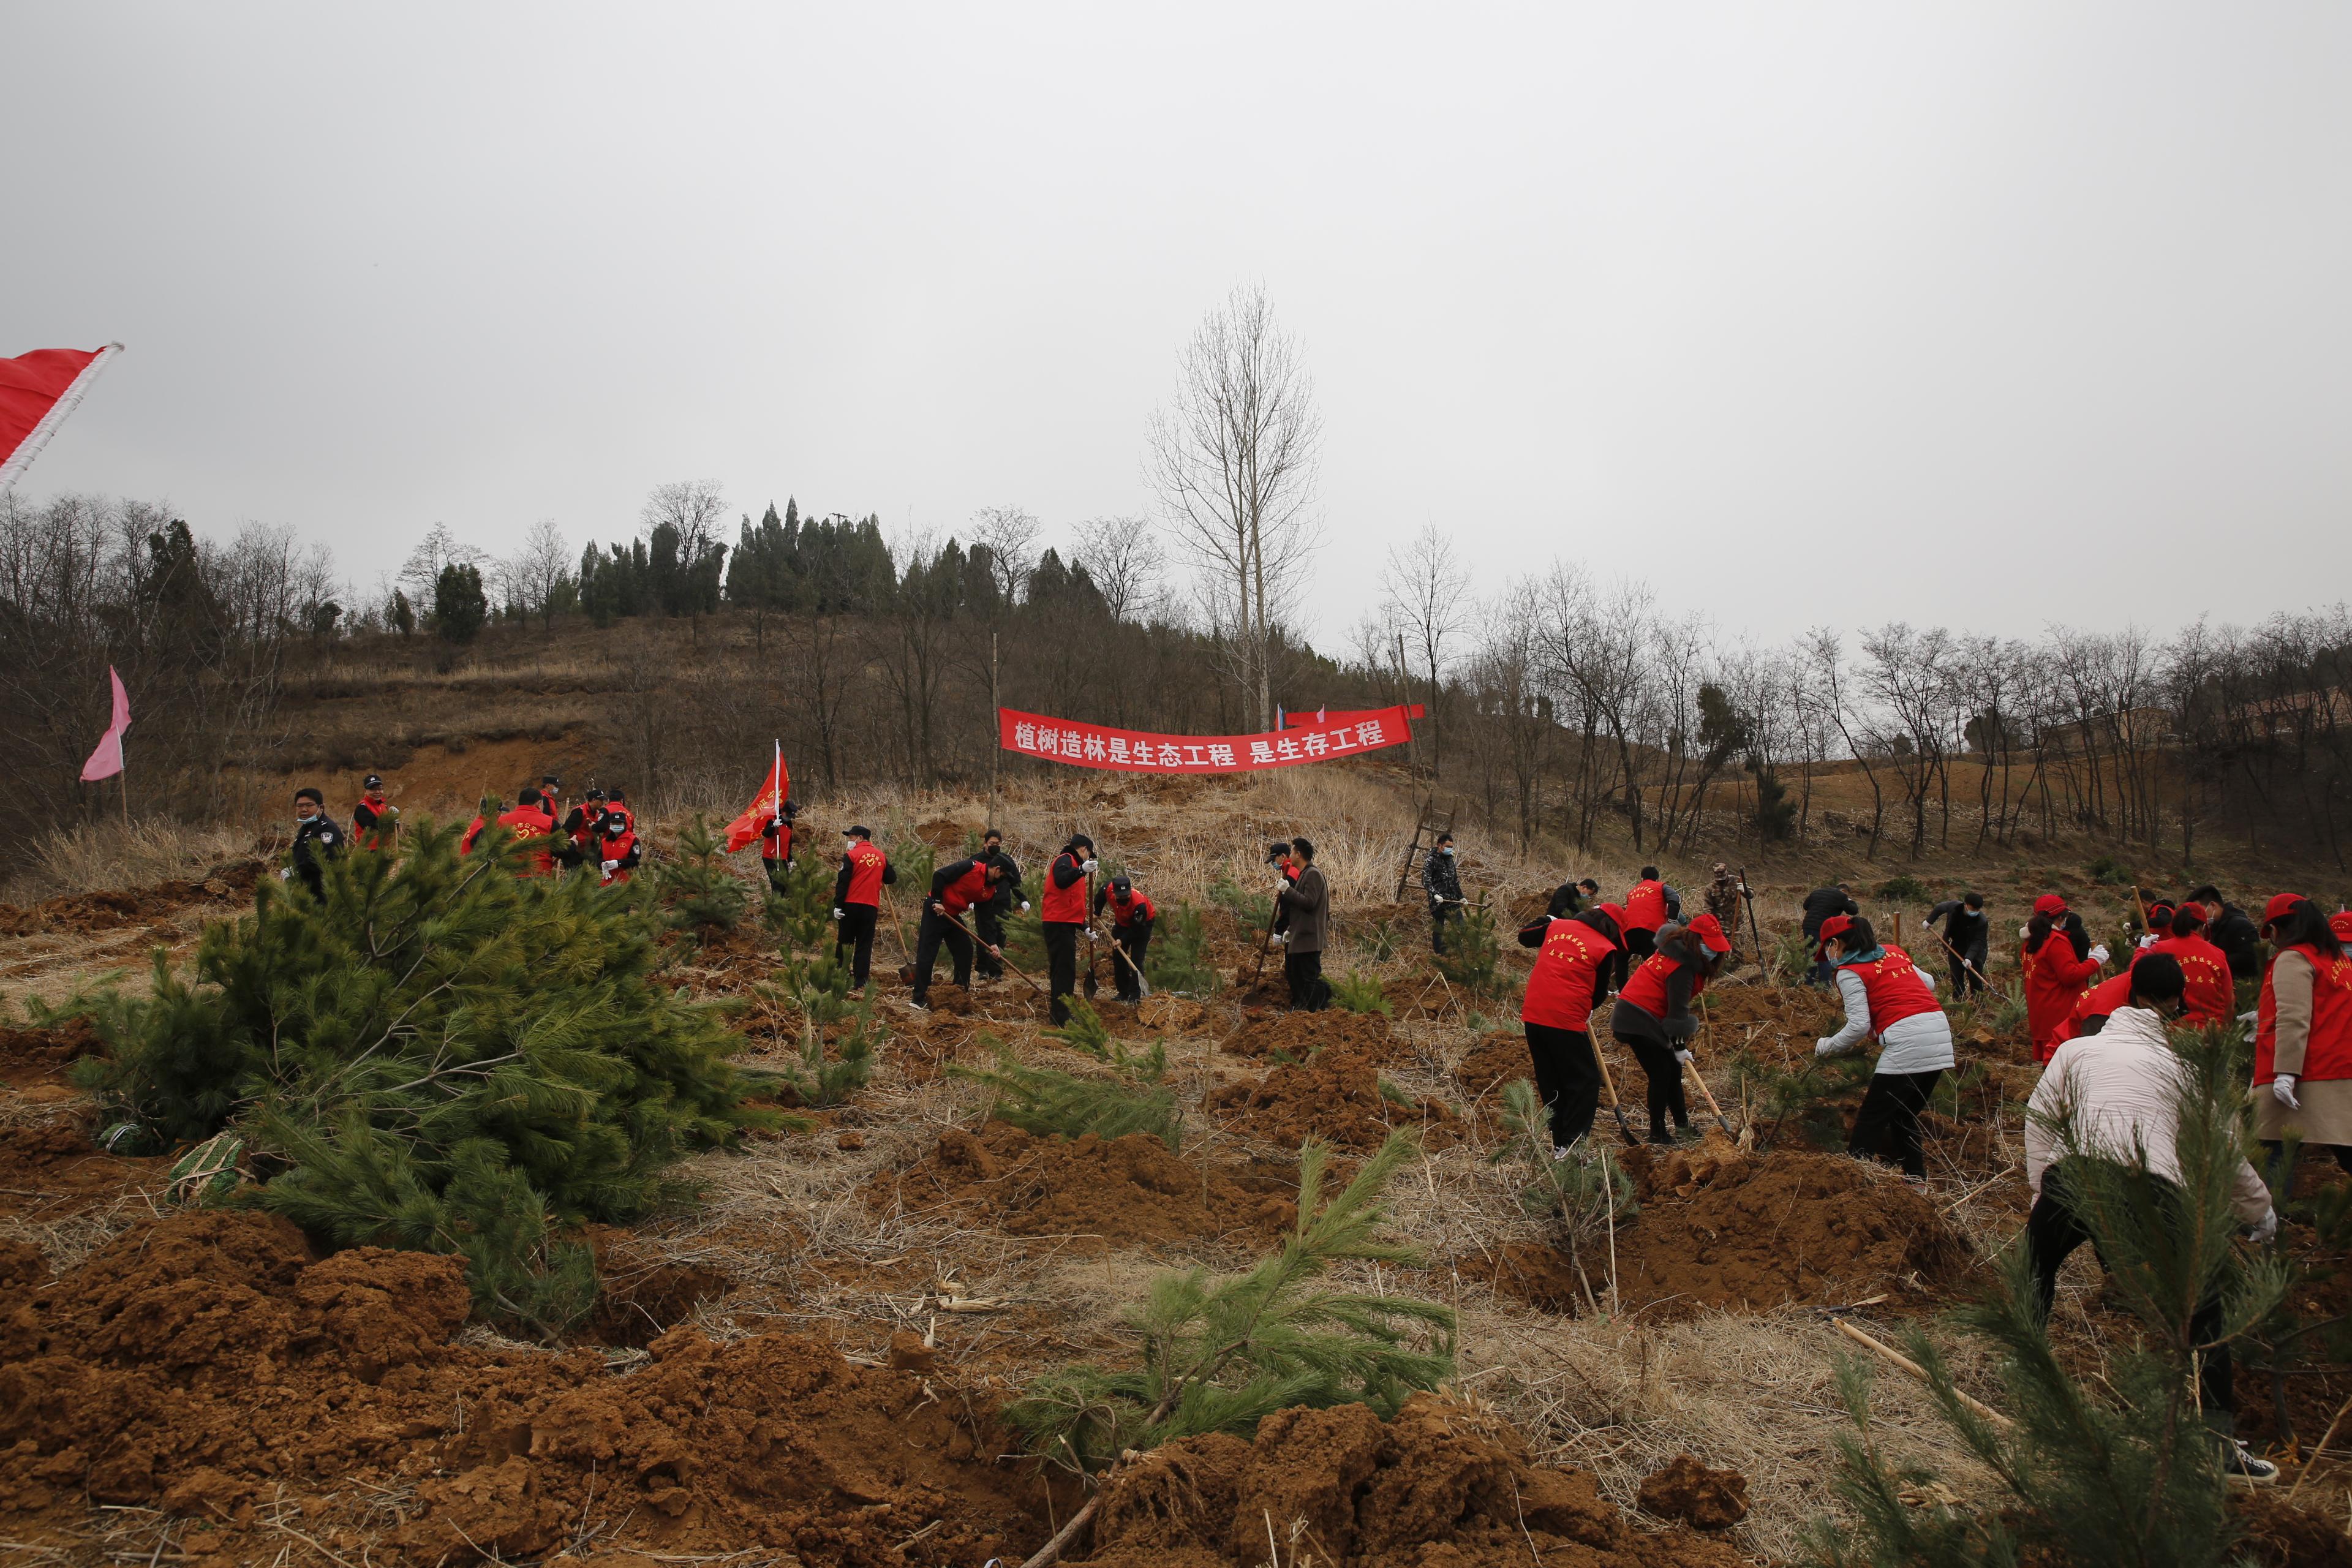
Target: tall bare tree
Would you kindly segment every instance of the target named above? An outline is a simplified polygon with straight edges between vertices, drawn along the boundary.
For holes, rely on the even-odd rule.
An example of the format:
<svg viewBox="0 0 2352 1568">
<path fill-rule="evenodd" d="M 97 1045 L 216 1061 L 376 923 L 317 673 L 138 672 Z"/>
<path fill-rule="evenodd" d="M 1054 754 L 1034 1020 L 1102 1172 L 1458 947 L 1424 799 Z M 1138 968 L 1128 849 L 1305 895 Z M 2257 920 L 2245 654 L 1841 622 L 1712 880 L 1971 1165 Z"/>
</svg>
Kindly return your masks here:
<svg viewBox="0 0 2352 1568">
<path fill-rule="evenodd" d="M 1181 354 L 1174 400 L 1152 417 L 1147 453 L 1147 475 L 1177 536 L 1203 575 L 1204 601 L 1234 657 L 1234 673 L 1262 729 L 1273 726 L 1272 669 L 1278 625 L 1291 607 L 1318 535 L 1310 510 L 1315 499 L 1320 428 L 1310 383 L 1296 340 L 1277 326 L 1262 287 L 1243 286 L 1210 312 Z"/>
<path fill-rule="evenodd" d="M 1165 553 L 1149 519 L 1139 516 L 1108 516 L 1087 520 L 1077 526 L 1076 562 L 1086 569 L 1114 620 L 1142 622 L 1160 607 L 1160 577 L 1165 567 Z"/>
<path fill-rule="evenodd" d="M 535 522 L 526 534 L 520 550 L 501 564 L 501 574 L 508 597 L 527 612 L 536 612 L 541 616 L 543 627 L 551 629 L 552 618 L 571 580 L 572 551 L 562 532 L 552 518 L 543 518 Z"/>
<path fill-rule="evenodd" d="M 1440 763 L 1444 663 L 1448 649 L 1467 628 L 1469 605 L 1465 572 L 1449 537 L 1432 520 L 1402 547 L 1391 547 L 1387 558 L 1389 592 L 1383 607 L 1390 622 L 1403 635 L 1426 682 L 1426 725 L 1430 739 L 1429 763 L 1433 777 Z"/>
<path fill-rule="evenodd" d="M 990 566 L 1003 606 L 1008 611 L 1018 604 L 1024 584 L 1035 563 L 1035 542 L 1044 527 L 1038 519 L 1016 505 L 980 508 L 972 516 L 972 538 L 990 551 Z"/>
</svg>

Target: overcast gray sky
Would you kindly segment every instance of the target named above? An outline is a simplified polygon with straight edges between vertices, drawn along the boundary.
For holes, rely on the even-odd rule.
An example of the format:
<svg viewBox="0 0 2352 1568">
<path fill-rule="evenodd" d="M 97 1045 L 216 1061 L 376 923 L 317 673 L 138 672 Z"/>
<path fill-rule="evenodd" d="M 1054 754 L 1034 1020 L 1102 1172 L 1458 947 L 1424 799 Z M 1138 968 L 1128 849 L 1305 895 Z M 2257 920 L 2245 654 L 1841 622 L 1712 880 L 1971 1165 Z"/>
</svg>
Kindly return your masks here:
<svg viewBox="0 0 2352 1568">
<path fill-rule="evenodd" d="M 1307 353 L 1326 422 L 1323 553 L 1310 629 L 1330 647 L 1380 592 L 1381 552 L 1432 519 L 1455 530 L 1483 590 L 1561 554 L 1654 579 L 1668 607 L 1767 636 L 1901 617 L 1998 631 L 2256 616 L 2344 595 L 2352 516 L 2352 6 L 1966 5 L 1468 6 L 7 6 L 0 12 L 0 354 L 122 340 L 129 347 L 22 486 L 169 497 L 205 531 L 279 521 L 331 542 L 343 572 L 365 586 L 436 521 L 501 554 L 541 515 L 573 540 L 626 538 L 653 484 L 716 477 L 739 512 L 784 500 L 950 531 L 983 504 L 1026 505 L 1061 542 L 1085 516 L 1145 510 L 1141 441 L 1192 328 L 1238 281 L 1259 279 Z"/>
</svg>

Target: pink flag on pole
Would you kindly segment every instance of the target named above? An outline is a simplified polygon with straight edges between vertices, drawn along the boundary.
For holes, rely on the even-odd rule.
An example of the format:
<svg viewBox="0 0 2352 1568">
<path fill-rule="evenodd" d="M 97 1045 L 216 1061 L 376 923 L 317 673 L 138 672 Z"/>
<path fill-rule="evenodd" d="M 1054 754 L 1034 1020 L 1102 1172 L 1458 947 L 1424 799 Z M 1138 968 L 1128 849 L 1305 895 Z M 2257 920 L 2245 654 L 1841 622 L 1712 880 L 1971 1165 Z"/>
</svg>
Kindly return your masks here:
<svg viewBox="0 0 2352 1568">
<path fill-rule="evenodd" d="M 122 738 L 131 721 L 126 689 L 115 669 L 110 666 L 109 670 L 112 697 L 112 720 L 107 731 L 83 767 L 79 777 L 86 783 L 121 774 L 125 770 Z"/>
<path fill-rule="evenodd" d="M 108 361 L 122 348 L 113 342 L 96 351 L 39 350 L 11 359 L 0 359 L 0 492 L 16 480 L 79 402 Z"/>
</svg>

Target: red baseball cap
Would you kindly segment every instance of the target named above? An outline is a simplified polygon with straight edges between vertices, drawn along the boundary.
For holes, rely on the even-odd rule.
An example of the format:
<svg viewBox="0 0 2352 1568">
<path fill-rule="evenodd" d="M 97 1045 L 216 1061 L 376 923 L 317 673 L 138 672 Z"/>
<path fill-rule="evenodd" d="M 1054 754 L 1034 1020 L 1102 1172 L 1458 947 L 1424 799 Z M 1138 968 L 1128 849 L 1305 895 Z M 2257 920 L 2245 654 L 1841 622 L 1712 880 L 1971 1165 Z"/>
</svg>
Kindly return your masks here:
<svg viewBox="0 0 2352 1568">
<path fill-rule="evenodd" d="M 2352 942 L 2352 912 L 2340 911 L 2328 918 L 2329 928 L 2340 942 Z"/>
<path fill-rule="evenodd" d="M 2305 901 L 2304 895 L 2294 893 L 2280 893 L 2273 896 L 2266 904 L 2261 921 L 2262 926 L 2267 927 L 2289 913 L 2296 903 Z"/>
<path fill-rule="evenodd" d="M 2032 907 L 2032 913 L 2039 915 L 2057 916 L 2068 912 L 2068 907 L 2063 895 L 2049 893 L 2038 897 Z"/>
<path fill-rule="evenodd" d="M 2208 910 L 2200 903 L 2191 900 L 2179 905 L 2175 911 L 2176 924 L 2185 916 L 2193 924 L 2202 924 L 2210 918 Z"/>
<path fill-rule="evenodd" d="M 1842 936 L 1850 930 L 1853 922 L 1852 917 L 1841 913 L 1832 915 L 1823 921 L 1818 930 L 1817 942 L 1823 943 Z"/>
<path fill-rule="evenodd" d="M 1686 930 L 1700 937 L 1705 946 L 1715 952 L 1727 953 L 1732 951 L 1731 943 L 1724 932 L 1717 918 L 1710 912 L 1702 913 L 1687 923 Z"/>
</svg>

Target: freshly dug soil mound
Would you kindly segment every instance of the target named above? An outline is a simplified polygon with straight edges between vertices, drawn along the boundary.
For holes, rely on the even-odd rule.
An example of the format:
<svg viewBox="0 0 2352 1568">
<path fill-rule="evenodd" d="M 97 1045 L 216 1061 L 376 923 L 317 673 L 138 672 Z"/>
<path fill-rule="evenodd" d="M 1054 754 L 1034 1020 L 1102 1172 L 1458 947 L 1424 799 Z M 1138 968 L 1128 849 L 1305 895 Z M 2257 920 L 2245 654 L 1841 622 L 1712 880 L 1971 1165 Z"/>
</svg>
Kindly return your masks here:
<svg viewBox="0 0 2352 1568">
<path fill-rule="evenodd" d="M 147 1182 L 159 1183 L 168 1160 L 122 1158 L 104 1153 L 94 1145 L 88 1124 L 79 1116 L 64 1116 L 50 1121 L 0 1126 L 0 1213 L 43 1221 L 54 1220 L 112 1202 L 128 1188 Z"/>
<path fill-rule="evenodd" d="M 1764 1310 L 1789 1304 L 1842 1304 L 1881 1292 L 1915 1301 L 1934 1298 L 1958 1281 L 1972 1264 L 1972 1251 L 1929 1199 L 1886 1171 L 1842 1156 L 1776 1152 L 1759 1159 L 1721 1161 L 1687 1197 L 1656 1186 L 1636 1222 L 1617 1236 L 1618 1285 L 1624 1302 L 1673 1317 L 1707 1307 Z"/>
<path fill-rule="evenodd" d="M 1087 1250 L 1228 1235 L 1257 1243 L 1295 1224 L 1296 1177 L 1293 1173 L 1215 1168 L 1207 1172 L 1148 1134 L 1135 1133 L 1107 1141 L 1091 1134 L 1074 1140 L 1033 1135 L 1002 1121 L 991 1123 L 977 1135 L 950 1128 L 932 1152 L 904 1173 L 884 1174 L 869 1189 L 869 1201 L 917 1210 L 961 1208 L 1011 1236 L 1073 1237 Z"/>
<path fill-rule="evenodd" d="M 1782 1034 L 1815 1037 L 1833 1031 L 1843 1016 L 1837 991 L 1827 987 L 1767 985 L 1760 984 L 1734 984 L 1712 987 L 1705 994 L 1704 1005 L 1707 1025 L 1716 1029 L 1730 1026 L 1759 1026 L 1759 1035 Z"/>
<path fill-rule="evenodd" d="M 0 1082 L 18 1091 L 36 1085 L 62 1082 L 66 1068 L 75 1060 L 103 1052 L 104 1047 L 89 1020 L 78 1018 L 54 1026 L 0 1026 Z"/>
<path fill-rule="evenodd" d="M 1454 1079 L 1474 1098 L 1492 1093 L 1499 1104 L 1501 1086 L 1516 1079 L 1533 1079 L 1532 1058 L 1522 1032 L 1496 1032 L 1482 1037 L 1454 1069 Z"/>
<path fill-rule="evenodd" d="M 1257 1084 L 1225 1084 L 1210 1097 L 1213 1107 L 1242 1115 L 1251 1132 L 1286 1148 L 1296 1149 L 1310 1136 L 1350 1152 L 1371 1152 L 1398 1127 L 1419 1128 L 1426 1142 L 1440 1147 L 1460 1140 L 1460 1121 L 1444 1102 L 1431 1098 L 1408 1107 L 1381 1094 L 1376 1060 L 1356 1049 L 1327 1048 L 1304 1063 L 1275 1065 Z"/>
<path fill-rule="evenodd" d="M 1519 1434 L 1491 1414 L 1429 1394 L 1420 1394 L 1386 1425 L 1363 1405 L 1279 1412 L 1262 1424 L 1253 1443 L 1228 1435 L 1186 1439 L 1119 1470 L 1108 1486 L 1095 1529 L 1095 1568 L 1209 1568 L 1295 1561 L 1358 1568 L 1524 1568 L 1530 1561 L 1602 1568 L 1732 1568 L 1742 1560 L 1728 1545 L 1681 1530 L 1645 1534 L 1601 1497 L 1590 1473 L 1532 1466 Z"/>
<path fill-rule="evenodd" d="M 1264 1058 L 1278 1050 L 1296 1060 L 1305 1060 L 1323 1048 L 1344 1047 L 1377 1059 L 1385 1059 L 1392 1049 L 1391 1020 L 1376 1014 L 1355 1014 L 1336 1008 L 1317 1012 L 1273 1012 L 1252 1017 L 1235 1036 L 1224 1042 L 1223 1048 L 1236 1055 Z"/>
<path fill-rule="evenodd" d="M 719 1346 L 688 1330 L 658 1337 L 636 1371 L 616 1376 L 595 1352 L 480 1351 L 447 1343 L 467 1310 L 459 1264 L 453 1258 L 361 1248 L 313 1262 L 299 1232 L 265 1215 L 208 1213 L 175 1217 L 119 1238 L 67 1278 L 6 1294 L 11 1338 L 0 1373 L 0 1517 L 17 1542 L 82 1527 L 87 1501 L 159 1507 L 182 1517 L 174 1561 L 267 1562 L 294 1541 L 268 1522 L 299 1503 L 301 1531 L 347 1560 L 428 1563 L 542 1554 L 585 1532 L 598 1544 L 704 1555 L 790 1542 L 806 1563 L 968 1563 L 1032 1549 L 1045 1534 L 1034 1486 L 989 1462 L 1011 1438 L 914 1371 L 850 1366 L 830 1347 L 794 1336 L 758 1337 Z"/>
<path fill-rule="evenodd" d="M 1748 1513 L 1747 1479 L 1738 1471 L 1712 1469 L 1686 1453 L 1677 1455 L 1666 1467 L 1643 1479 L 1636 1498 L 1641 1510 L 1655 1516 L 1681 1521 L 1702 1530 L 1723 1530 L 1741 1521 Z"/>
<path fill-rule="evenodd" d="M 0 905 L 0 937 L 18 937 L 46 933 L 100 931 L 167 919 L 180 910 L 199 903 L 229 901 L 250 894 L 263 868 L 257 859 L 218 868 L 201 882 L 171 879 L 143 889 L 102 890 L 52 898 L 31 907 Z"/>
<path fill-rule="evenodd" d="M 1454 1268 L 1464 1277 L 1488 1281 L 1501 1293 L 1538 1310 L 1563 1315 L 1576 1315 L 1588 1310 L 1584 1281 L 1579 1279 L 1574 1259 L 1564 1250 L 1541 1242 L 1504 1244 L 1490 1258 L 1479 1253 L 1455 1259 Z M 1606 1289 L 1605 1261 L 1598 1257 L 1587 1269 L 1600 1273 L 1600 1282 L 1592 1287 L 1596 1291 Z"/>
</svg>

